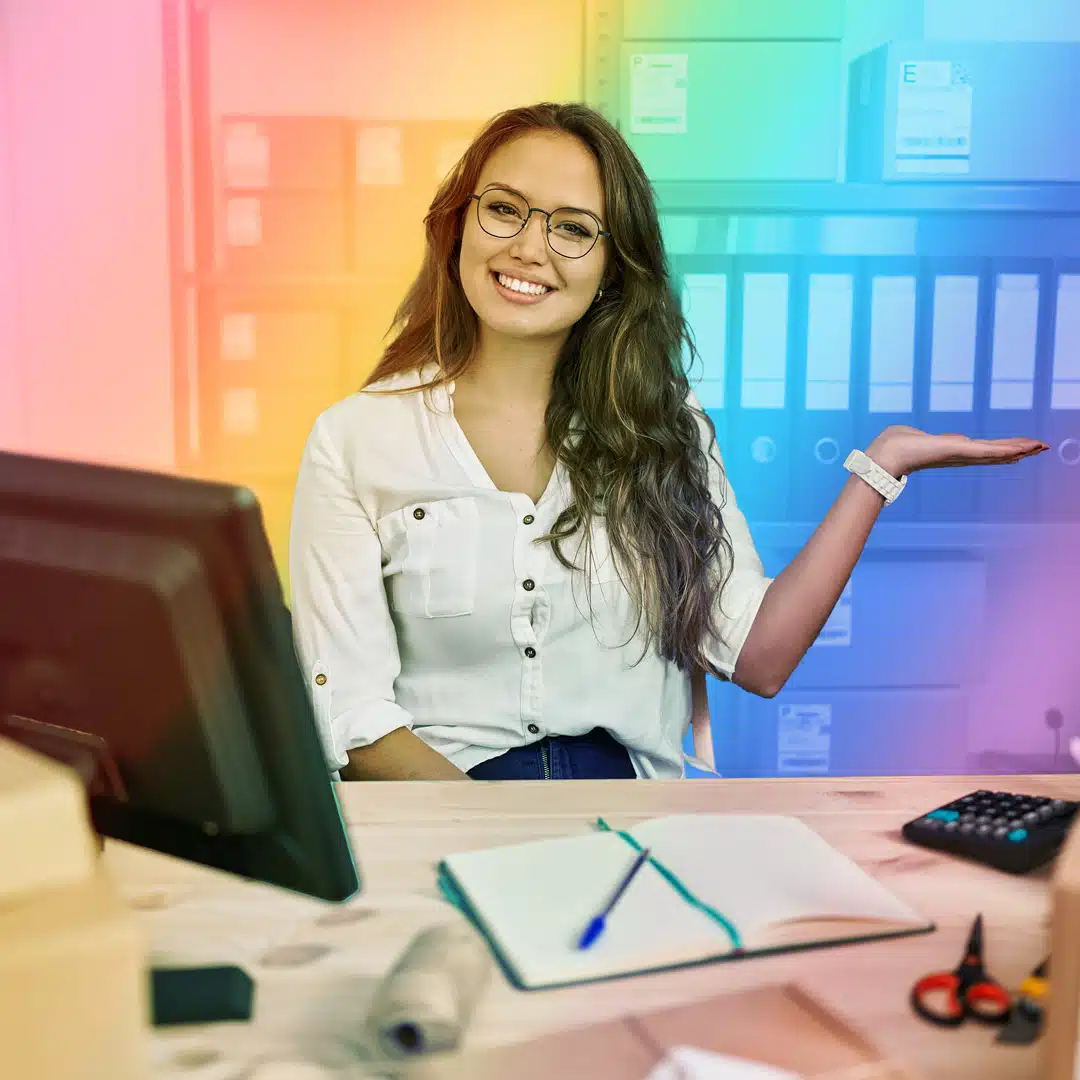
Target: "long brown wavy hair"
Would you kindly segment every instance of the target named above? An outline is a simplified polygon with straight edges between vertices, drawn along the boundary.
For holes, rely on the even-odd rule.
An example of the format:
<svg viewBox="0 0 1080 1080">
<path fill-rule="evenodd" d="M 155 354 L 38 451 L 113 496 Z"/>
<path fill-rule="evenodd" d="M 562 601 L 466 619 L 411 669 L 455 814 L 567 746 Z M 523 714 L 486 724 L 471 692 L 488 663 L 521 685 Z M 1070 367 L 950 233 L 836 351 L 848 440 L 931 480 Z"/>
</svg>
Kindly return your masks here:
<svg viewBox="0 0 1080 1080">
<path fill-rule="evenodd" d="M 582 104 L 543 103 L 501 112 L 486 125 L 442 183 L 425 217 L 426 249 L 422 267 L 396 313 L 391 328 L 394 337 L 365 383 L 365 389 L 390 376 L 417 371 L 434 359 L 439 371 L 428 387 L 449 383 L 468 369 L 477 339 L 477 318 L 462 289 L 458 264 L 462 232 L 473 192 L 487 158 L 501 144 L 534 130 L 574 135 L 592 151 L 599 165 L 611 248 L 601 296 L 574 326 L 557 361 L 545 420 L 548 443 L 571 484 L 572 500 L 539 543 L 550 542 L 561 565 L 576 570 L 559 546 L 585 526 L 582 539 L 588 567 L 592 518 L 603 515 L 619 576 L 638 609 L 637 627 L 646 618 L 645 650 L 653 646 L 687 673 L 699 668 L 720 675 L 704 656 L 707 635 L 718 636 L 714 609 L 731 569 L 731 547 L 709 488 L 710 461 L 702 445 L 702 423 L 714 439 L 712 420 L 688 403 L 689 384 L 684 363 L 698 356 L 669 275 L 652 187 L 640 163 L 617 130 L 598 113 Z M 419 392 L 408 387 L 386 392 Z"/>
</svg>

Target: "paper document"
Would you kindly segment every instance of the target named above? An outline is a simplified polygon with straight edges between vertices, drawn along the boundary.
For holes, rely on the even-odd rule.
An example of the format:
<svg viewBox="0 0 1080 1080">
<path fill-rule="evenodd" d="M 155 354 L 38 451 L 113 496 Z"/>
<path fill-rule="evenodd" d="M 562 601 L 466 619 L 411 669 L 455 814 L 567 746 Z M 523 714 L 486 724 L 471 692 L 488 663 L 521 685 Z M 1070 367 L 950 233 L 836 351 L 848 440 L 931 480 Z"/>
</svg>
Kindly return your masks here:
<svg viewBox="0 0 1080 1080">
<path fill-rule="evenodd" d="M 670 1050 L 648 1075 L 647 1080 L 802 1080 L 797 1074 L 757 1062 L 687 1046 L 679 1046 Z"/>
</svg>

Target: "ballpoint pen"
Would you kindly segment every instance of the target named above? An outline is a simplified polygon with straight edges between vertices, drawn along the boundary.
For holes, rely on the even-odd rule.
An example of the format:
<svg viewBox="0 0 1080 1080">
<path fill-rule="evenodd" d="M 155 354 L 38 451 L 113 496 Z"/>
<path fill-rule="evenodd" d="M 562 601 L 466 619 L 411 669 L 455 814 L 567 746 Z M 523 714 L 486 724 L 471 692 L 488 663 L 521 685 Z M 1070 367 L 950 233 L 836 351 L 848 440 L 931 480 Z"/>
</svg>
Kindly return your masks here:
<svg viewBox="0 0 1080 1080">
<path fill-rule="evenodd" d="M 579 939 L 577 946 L 579 950 L 587 948 L 598 938 L 605 928 L 606 919 L 638 871 L 649 858 L 650 850 L 646 848 L 641 851 L 636 858 L 607 904 L 597 915 L 592 918 Z"/>
</svg>

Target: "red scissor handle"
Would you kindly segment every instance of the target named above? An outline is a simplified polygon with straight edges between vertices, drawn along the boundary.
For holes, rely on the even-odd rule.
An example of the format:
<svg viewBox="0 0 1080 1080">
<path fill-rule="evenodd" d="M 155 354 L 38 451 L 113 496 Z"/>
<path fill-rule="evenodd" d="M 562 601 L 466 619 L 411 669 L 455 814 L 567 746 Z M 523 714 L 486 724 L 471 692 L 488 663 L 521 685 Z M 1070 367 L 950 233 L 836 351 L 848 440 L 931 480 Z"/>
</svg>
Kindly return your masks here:
<svg viewBox="0 0 1080 1080">
<path fill-rule="evenodd" d="M 1006 989 L 991 981 L 979 981 L 961 988 L 961 979 L 954 973 L 941 972 L 929 975 L 919 980 L 913 988 L 911 998 L 914 1009 L 923 1017 L 943 1026 L 955 1026 L 961 1024 L 967 1015 L 989 1023 L 1005 1021 L 1011 1009 L 1012 999 Z"/>
<path fill-rule="evenodd" d="M 912 1005 L 918 1014 L 935 1023 L 948 1026 L 958 1025 L 963 1021 L 965 1014 L 964 1006 L 959 996 L 960 979 L 953 973 L 940 972 L 926 976 L 918 980 L 912 989 L 911 998 Z"/>
<path fill-rule="evenodd" d="M 987 1022 L 999 1022 L 1007 1019 L 1012 1007 L 1012 998 L 1008 991 L 996 983 L 987 981 L 974 984 L 968 988 L 965 995 L 969 1013 Z"/>
</svg>

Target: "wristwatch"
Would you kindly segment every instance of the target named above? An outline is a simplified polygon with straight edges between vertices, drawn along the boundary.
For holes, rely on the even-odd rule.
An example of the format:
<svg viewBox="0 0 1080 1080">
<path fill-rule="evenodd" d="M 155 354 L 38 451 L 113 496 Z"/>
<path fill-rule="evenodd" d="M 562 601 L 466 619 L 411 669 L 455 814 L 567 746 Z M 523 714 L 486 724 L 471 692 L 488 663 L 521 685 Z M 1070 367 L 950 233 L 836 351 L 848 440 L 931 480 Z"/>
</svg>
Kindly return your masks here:
<svg viewBox="0 0 1080 1080">
<path fill-rule="evenodd" d="M 861 478 L 884 497 L 886 505 L 892 504 L 907 484 L 907 476 L 898 479 L 882 468 L 861 450 L 856 449 L 851 451 L 844 463 L 844 469 Z"/>
</svg>

